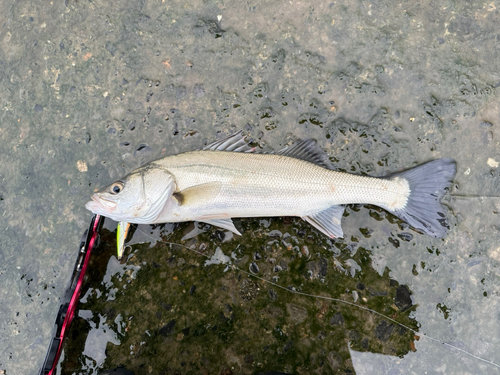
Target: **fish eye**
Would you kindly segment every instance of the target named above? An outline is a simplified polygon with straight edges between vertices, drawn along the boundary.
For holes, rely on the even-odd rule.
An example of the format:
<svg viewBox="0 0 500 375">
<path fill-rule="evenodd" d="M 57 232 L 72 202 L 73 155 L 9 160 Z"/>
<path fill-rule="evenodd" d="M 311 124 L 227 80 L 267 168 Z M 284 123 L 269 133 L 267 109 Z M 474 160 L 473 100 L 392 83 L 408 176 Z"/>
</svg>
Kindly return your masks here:
<svg viewBox="0 0 500 375">
<path fill-rule="evenodd" d="M 123 182 L 119 181 L 113 183 L 110 188 L 110 193 L 113 194 L 117 194 L 121 192 L 124 186 Z"/>
</svg>

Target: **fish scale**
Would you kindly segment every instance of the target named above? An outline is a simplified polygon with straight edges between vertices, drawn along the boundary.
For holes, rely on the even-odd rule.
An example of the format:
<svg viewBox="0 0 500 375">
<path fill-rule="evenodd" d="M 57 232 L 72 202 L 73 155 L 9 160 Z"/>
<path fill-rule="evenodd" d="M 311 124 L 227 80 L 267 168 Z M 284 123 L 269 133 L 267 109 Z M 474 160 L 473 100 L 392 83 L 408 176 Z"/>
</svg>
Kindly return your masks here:
<svg viewBox="0 0 500 375">
<path fill-rule="evenodd" d="M 218 151 L 197 151 L 161 159 L 153 163 L 168 169 L 175 176 L 178 189 L 181 191 L 193 186 L 215 182 L 222 182 L 220 194 L 211 202 L 199 202 L 198 215 L 202 216 L 215 208 L 219 208 L 233 217 L 292 216 L 303 216 L 334 205 L 353 203 L 365 203 L 388 207 L 400 196 L 408 193 L 401 184 L 392 181 L 338 172 L 326 169 L 305 161 L 279 155 L 267 154 L 247 154 Z M 250 206 L 247 198 L 253 200 Z M 200 165 L 199 160 L 204 160 L 204 164 Z M 242 206 L 236 204 L 241 202 Z"/>
</svg>

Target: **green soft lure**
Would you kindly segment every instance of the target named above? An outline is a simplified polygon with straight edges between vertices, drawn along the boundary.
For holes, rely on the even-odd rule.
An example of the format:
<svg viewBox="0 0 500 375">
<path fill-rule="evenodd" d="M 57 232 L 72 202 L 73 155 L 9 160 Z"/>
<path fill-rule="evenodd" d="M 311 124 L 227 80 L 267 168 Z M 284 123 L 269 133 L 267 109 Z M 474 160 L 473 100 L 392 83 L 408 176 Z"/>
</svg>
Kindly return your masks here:
<svg viewBox="0 0 500 375">
<path fill-rule="evenodd" d="M 118 221 L 117 232 L 117 253 L 119 261 L 122 257 L 124 252 L 125 246 L 125 241 L 127 237 L 130 227 L 130 223 L 124 221 L 120 221 L 119 223 Z"/>
</svg>

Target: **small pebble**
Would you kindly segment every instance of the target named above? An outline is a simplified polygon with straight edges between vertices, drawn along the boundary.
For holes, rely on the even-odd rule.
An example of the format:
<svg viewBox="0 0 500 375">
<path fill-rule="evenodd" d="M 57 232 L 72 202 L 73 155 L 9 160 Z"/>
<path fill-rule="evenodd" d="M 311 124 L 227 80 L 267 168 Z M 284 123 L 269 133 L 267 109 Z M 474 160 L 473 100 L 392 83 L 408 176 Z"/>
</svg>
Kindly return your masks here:
<svg viewBox="0 0 500 375">
<path fill-rule="evenodd" d="M 254 274 L 258 274 L 259 273 L 259 269 L 258 265 L 254 262 L 252 262 L 249 267 L 249 271 Z"/>
</svg>

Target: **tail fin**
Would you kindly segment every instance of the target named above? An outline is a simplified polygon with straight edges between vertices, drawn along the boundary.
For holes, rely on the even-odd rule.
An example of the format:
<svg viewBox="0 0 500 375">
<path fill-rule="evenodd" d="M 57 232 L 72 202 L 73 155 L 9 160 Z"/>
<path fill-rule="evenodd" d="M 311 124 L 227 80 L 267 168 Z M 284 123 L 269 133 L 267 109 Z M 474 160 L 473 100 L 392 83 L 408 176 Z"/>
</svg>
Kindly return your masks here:
<svg viewBox="0 0 500 375">
<path fill-rule="evenodd" d="M 435 237 L 440 238 L 445 236 L 449 227 L 445 209 L 440 202 L 447 189 L 451 184 L 456 173 L 456 167 L 454 159 L 442 158 L 424 164 L 403 172 L 393 174 L 388 178 L 398 177 L 406 179 L 408 181 L 410 189 L 410 195 L 404 208 L 396 210 L 389 211 L 406 222 L 412 227 L 429 235 Z"/>
</svg>

